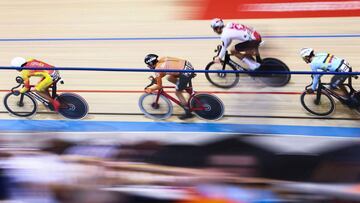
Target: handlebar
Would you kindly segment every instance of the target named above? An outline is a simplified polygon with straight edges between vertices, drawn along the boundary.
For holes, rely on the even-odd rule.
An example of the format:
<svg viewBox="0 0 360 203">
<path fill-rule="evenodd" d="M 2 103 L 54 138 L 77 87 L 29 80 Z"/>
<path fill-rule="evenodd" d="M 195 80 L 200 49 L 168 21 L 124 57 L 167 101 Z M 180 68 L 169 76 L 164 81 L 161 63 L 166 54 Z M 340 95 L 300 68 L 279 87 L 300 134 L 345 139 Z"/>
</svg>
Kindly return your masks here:
<svg viewBox="0 0 360 203">
<path fill-rule="evenodd" d="M 15 89 L 19 88 L 22 84 L 23 86 L 24 81 L 22 77 L 19 76 L 18 75 L 15 79 L 18 84 L 18 85 L 12 88 L 11 91 L 12 92 L 14 93 Z M 59 77 L 52 83 L 54 84 L 58 84 L 56 83 L 60 82 L 60 84 L 64 84 L 64 81 L 60 79 L 62 78 L 60 77 Z"/>
<path fill-rule="evenodd" d="M 156 84 L 156 81 L 154 77 L 152 76 L 151 76 L 147 79 L 151 80 L 151 83 L 144 88 L 145 89 L 153 85 L 154 84 Z"/>
<path fill-rule="evenodd" d="M 215 48 L 214 52 L 217 53 L 213 58 L 214 61 L 215 57 L 219 56 L 222 46 L 221 45 L 217 45 L 216 50 Z"/>
<path fill-rule="evenodd" d="M 19 76 L 18 75 L 15 79 L 18 84 L 18 85 L 12 88 L 11 91 L 13 94 L 15 90 L 16 89 L 18 88 L 23 84 L 24 80 Z"/>
</svg>

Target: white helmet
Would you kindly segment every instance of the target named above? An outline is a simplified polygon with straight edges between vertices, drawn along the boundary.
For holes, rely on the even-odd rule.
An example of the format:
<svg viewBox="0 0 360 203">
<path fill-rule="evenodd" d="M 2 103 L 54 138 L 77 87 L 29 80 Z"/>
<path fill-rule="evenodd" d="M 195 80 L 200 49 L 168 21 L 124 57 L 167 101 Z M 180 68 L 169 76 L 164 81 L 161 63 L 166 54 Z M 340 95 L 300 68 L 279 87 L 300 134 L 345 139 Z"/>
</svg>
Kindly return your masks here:
<svg viewBox="0 0 360 203">
<path fill-rule="evenodd" d="M 224 23 L 222 19 L 218 18 L 213 18 L 215 19 L 212 19 L 211 23 L 211 27 L 214 29 L 220 27 L 224 27 Z"/>
<path fill-rule="evenodd" d="M 314 51 L 312 48 L 302 48 L 300 52 L 300 56 L 303 58 L 310 56 Z"/>
<path fill-rule="evenodd" d="M 11 66 L 16 67 L 20 67 L 24 64 L 26 63 L 26 59 L 25 59 L 21 57 L 16 57 L 12 59 L 11 62 Z"/>
</svg>

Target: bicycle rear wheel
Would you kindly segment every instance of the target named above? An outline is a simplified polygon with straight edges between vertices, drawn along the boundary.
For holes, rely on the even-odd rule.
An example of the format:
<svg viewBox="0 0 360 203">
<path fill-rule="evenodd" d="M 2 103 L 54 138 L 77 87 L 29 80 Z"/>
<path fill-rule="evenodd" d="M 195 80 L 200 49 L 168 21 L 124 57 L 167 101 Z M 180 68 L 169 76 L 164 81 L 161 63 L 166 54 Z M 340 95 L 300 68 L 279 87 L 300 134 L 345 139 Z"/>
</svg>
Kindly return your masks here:
<svg viewBox="0 0 360 203">
<path fill-rule="evenodd" d="M 171 103 L 167 98 L 162 95 L 159 96 L 158 101 L 156 101 L 157 99 L 157 94 L 150 94 L 144 93 L 139 99 L 139 100 L 138 104 L 140 109 L 144 114 L 145 116 L 149 118 L 158 120 L 159 119 L 165 119 L 169 118 L 172 114 L 173 110 L 173 107 Z"/>
<path fill-rule="evenodd" d="M 197 94 L 191 98 L 190 103 L 190 107 L 197 116 L 204 119 L 211 120 L 217 120 L 223 117 L 224 113 L 224 106 L 221 100 L 217 97 L 213 95 L 207 94 Z"/>
<path fill-rule="evenodd" d="M 26 93 L 24 94 L 15 95 L 15 94 L 11 92 L 6 95 L 5 96 L 3 101 L 5 107 L 10 114 L 21 117 L 27 117 L 31 116 L 35 114 L 37 110 L 37 103 L 35 99 L 31 96 Z"/>
<path fill-rule="evenodd" d="M 85 117 L 88 113 L 89 108 L 87 103 L 85 99 L 78 95 L 73 93 L 63 93 L 57 97 L 57 99 L 60 103 L 61 104 L 58 112 L 63 116 L 66 118 L 71 119 L 81 119 Z"/>
<path fill-rule="evenodd" d="M 218 87 L 223 88 L 230 88 L 235 86 L 239 81 L 239 73 L 223 73 L 217 72 L 219 73 L 213 73 L 205 72 L 205 75 L 208 81 L 212 84 Z M 229 64 L 225 64 L 225 68 L 223 70 L 223 64 L 221 63 L 217 63 L 211 62 L 206 66 L 205 70 L 217 71 L 226 70 L 237 70 L 236 68 Z"/>
<path fill-rule="evenodd" d="M 304 91 L 301 96 L 300 100 L 303 107 L 309 112 L 315 115 L 321 116 L 325 116 L 331 114 L 335 109 L 335 103 L 332 97 L 328 94 L 322 91 L 318 97 L 316 92 L 311 94 Z"/>
<path fill-rule="evenodd" d="M 275 74 L 264 74 L 260 76 L 259 77 L 260 80 L 269 86 L 276 87 L 280 87 L 285 85 L 289 82 L 291 78 L 291 74 L 277 74 L 273 73 Z M 277 71 L 286 72 L 290 71 L 290 70 L 286 64 L 279 60 L 274 58 L 264 58 L 260 68 L 264 71 Z"/>
</svg>

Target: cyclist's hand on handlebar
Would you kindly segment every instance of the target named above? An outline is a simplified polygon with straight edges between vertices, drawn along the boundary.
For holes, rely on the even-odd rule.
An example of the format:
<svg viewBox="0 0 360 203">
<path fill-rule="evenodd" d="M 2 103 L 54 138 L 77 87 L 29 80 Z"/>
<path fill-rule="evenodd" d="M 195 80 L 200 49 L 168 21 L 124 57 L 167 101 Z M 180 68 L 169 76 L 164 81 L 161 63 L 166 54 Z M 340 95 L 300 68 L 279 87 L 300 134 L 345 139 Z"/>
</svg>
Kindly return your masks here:
<svg viewBox="0 0 360 203">
<path fill-rule="evenodd" d="M 14 89 L 13 94 L 16 96 L 20 95 L 20 91 L 19 90 L 15 90 Z"/>
<path fill-rule="evenodd" d="M 150 94 L 154 91 L 152 89 L 148 88 L 146 88 L 145 91 L 146 93 Z"/>
<path fill-rule="evenodd" d="M 222 60 L 218 57 L 214 57 L 214 62 L 216 63 L 220 63 L 221 61 Z"/>
<path fill-rule="evenodd" d="M 305 91 L 310 94 L 314 93 L 314 90 L 310 88 Z"/>
</svg>

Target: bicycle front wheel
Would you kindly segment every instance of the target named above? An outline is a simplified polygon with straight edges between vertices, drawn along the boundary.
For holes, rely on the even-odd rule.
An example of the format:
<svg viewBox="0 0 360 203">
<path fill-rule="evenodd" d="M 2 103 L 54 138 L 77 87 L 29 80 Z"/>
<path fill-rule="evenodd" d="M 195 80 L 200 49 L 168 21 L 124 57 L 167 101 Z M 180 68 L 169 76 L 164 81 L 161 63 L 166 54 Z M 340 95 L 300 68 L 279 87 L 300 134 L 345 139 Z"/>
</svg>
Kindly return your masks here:
<svg viewBox="0 0 360 203">
<path fill-rule="evenodd" d="M 37 103 L 35 99 L 31 96 L 27 94 L 23 94 L 15 95 L 15 94 L 11 92 L 6 95 L 5 96 L 3 101 L 5 107 L 10 114 L 21 117 L 27 117 L 31 116 L 35 114 L 37 110 Z"/>
<path fill-rule="evenodd" d="M 197 116 L 204 119 L 209 120 L 217 120 L 223 117 L 224 113 L 224 106 L 221 100 L 217 97 L 213 95 L 207 94 L 197 94 L 191 98 L 190 103 L 190 107 Z"/>
<path fill-rule="evenodd" d="M 331 114 L 335 109 L 335 103 L 332 97 L 328 94 L 322 91 L 321 90 L 320 95 L 317 95 L 317 92 L 313 93 L 308 93 L 304 91 L 301 96 L 301 103 L 302 105 L 306 110 L 312 114 L 320 116 L 325 116 Z"/>
<path fill-rule="evenodd" d="M 66 118 L 71 119 L 81 119 L 85 117 L 88 113 L 89 108 L 87 103 L 85 99 L 84 99 L 80 96 L 76 94 L 70 93 L 64 93 L 60 95 L 59 95 L 57 99 L 60 102 L 59 113 Z"/>
<path fill-rule="evenodd" d="M 145 116 L 149 118 L 158 120 L 161 119 L 165 119 L 169 118 L 172 114 L 173 110 L 173 107 L 171 103 L 167 98 L 162 95 L 161 94 L 157 100 L 157 94 L 148 94 L 144 93 L 139 99 L 139 100 L 138 104 L 140 109 L 144 114 Z"/>
<path fill-rule="evenodd" d="M 225 73 L 217 72 L 215 73 L 205 72 L 205 75 L 208 81 L 212 84 L 218 87 L 223 88 L 230 88 L 235 86 L 239 81 L 239 73 Z M 206 66 L 205 70 L 218 71 L 225 70 L 229 71 L 230 70 L 237 70 L 236 68 L 229 64 L 225 64 L 224 68 L 222 63 L 217 63 L 211 62 Z"/>
</svg>

